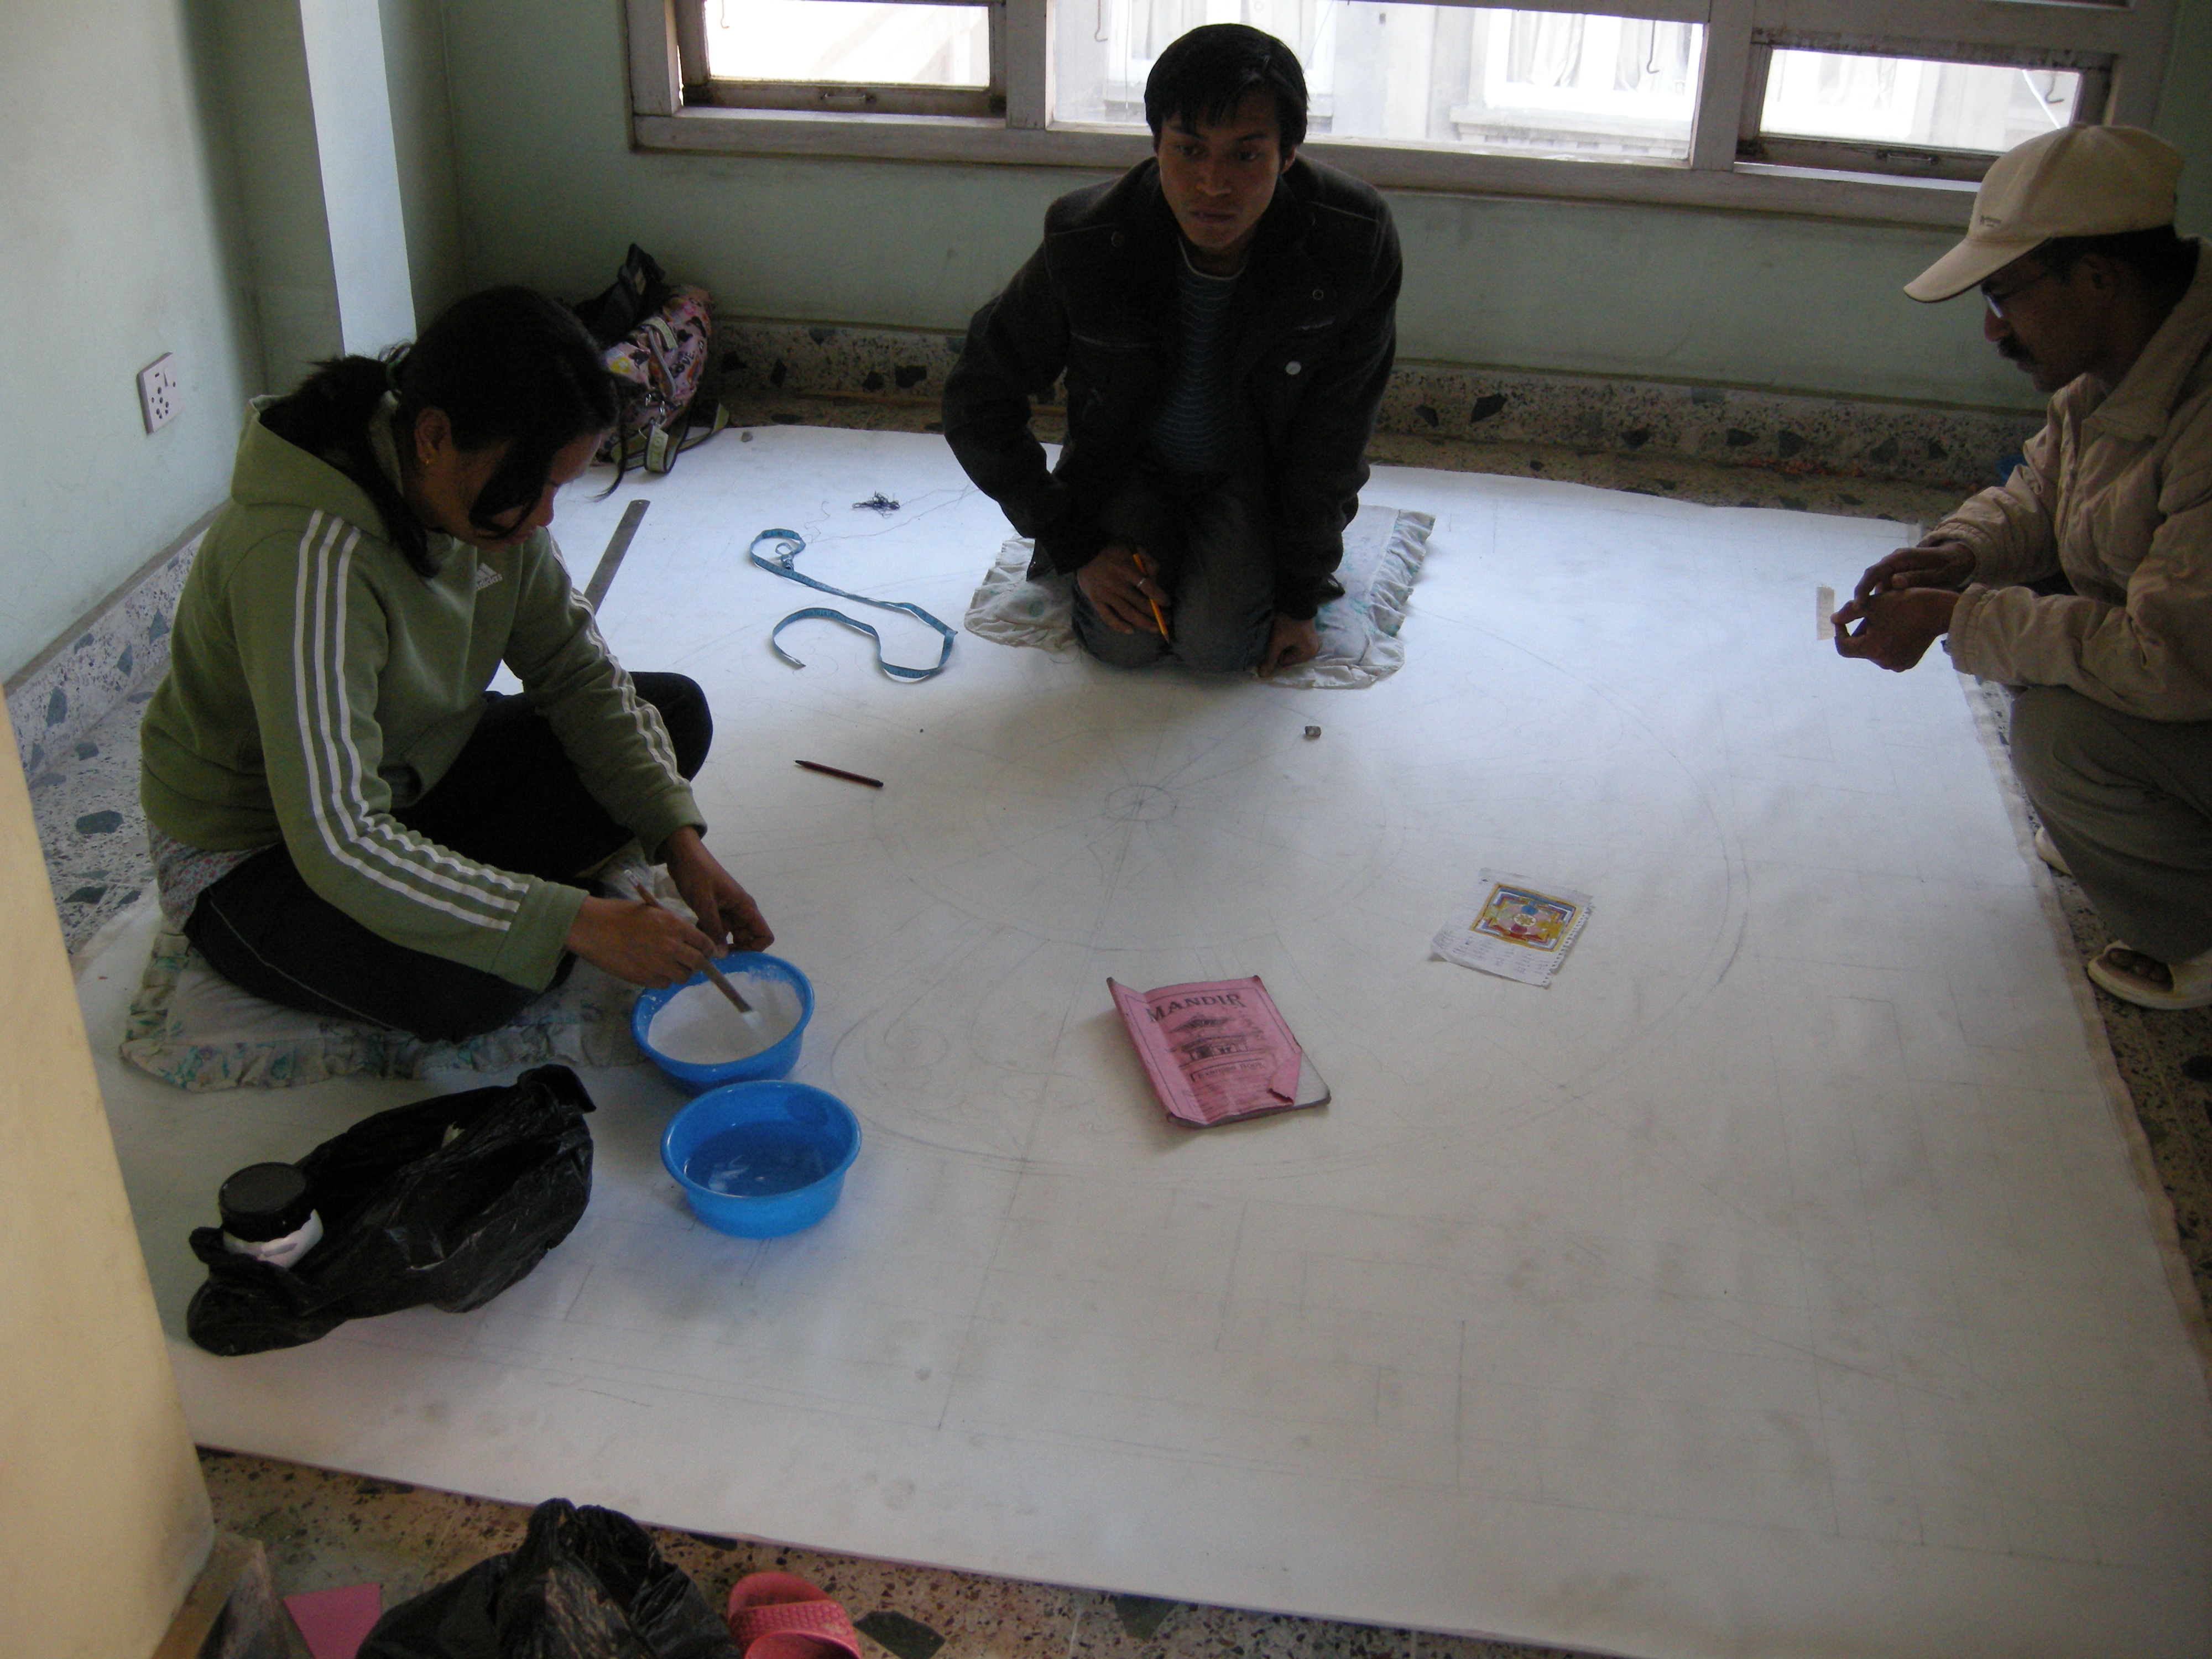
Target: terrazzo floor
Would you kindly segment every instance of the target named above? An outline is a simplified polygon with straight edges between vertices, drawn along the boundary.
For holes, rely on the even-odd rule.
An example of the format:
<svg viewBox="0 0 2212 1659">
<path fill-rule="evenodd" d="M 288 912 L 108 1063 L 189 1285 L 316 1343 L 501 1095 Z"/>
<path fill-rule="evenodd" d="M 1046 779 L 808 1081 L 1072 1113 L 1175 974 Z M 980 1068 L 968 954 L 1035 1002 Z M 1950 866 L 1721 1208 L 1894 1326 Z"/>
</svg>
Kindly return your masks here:
<svg viewBox="0 0 2212 1659">
<path fill-rule="evenodd" d="M 653 1529 L 655 1545 L 719 1609 L 736 1580 L 757 1570 L 792 1571 L 821 1587 L 844 1607 L 862 1635 L 865 1659 L 1567 1659 L 1561 1651 L 1123 1596 Z M 517 1506 L 211 1451 L 201 1459 L 219 1525 L 263 1542 L 279 1595 L 379 1583 L 386 1609 L 521 1541 L 529 1511 Z M 303 1659 L 307 1650 L 288 1631 Z"/>
<path fill-rule="evenodd" d="M 868 1659 L 973 1659 L 1030 1655 L 1054 1659 L 1546 1659 L 1556 1650 L 1165 1602 L 659 1531 L 655 1541 L 717 1604 L 738 1577 L 765 1567 L 799 1572 L 837 1597 L 860 1626 Z M 386 1607 L 520 1541 L 528 1511 L 515 1506 L 233 1455 L 205 1451 L 201 1457 L 218 1525 L 264 1544 L 279 1595 L 372 1581 L 382 1584 Z M 1955 497 L 1923 486 L 1553 447 L 1385 434 L 1373 447 L 1376 462 L 1553 479 L 1699 501 L 1926 521 L 1945 511 Z M 142 696 L 125 702 L 31 781 L 33 805 L 64 933 L 74 953 L 151 884 L 136 781 Z M 2212 1302 L 2212 1010 L 2154 1015 L 2098 995 L 2118 1067 L 2134 1100 L 2201 1295 Z M 927 431 L 934 417 L 928 407 L 849 398 L 789 398 L 732 409 L 738 425 L 809 424 Z M 2057 884 L 2076 940 L 2086 955 L 2106 938 L 2076 885 L 2063 877 Z"/>
</svg>

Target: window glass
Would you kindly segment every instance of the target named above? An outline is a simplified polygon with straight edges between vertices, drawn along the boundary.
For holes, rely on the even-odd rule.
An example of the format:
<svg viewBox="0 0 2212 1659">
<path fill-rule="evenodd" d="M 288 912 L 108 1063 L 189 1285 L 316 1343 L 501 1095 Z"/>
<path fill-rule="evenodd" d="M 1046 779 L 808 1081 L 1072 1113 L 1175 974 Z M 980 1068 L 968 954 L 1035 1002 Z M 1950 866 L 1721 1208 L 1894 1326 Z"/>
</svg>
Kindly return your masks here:
<svg viewBox="0 0 2212 1659">
<path fill-rule="evenodd" d="M 988 9 L 980 5 L 874 3 L 868 0 L 706 0 L 705 16 L 709 72 L 714 79 L 982 88 L 990 83 Z"/>
<path fill-rule="evenodd" d="M 1772 55 L 1761 128 L 1768 133 L 1893 143 L 1998 153 L 2072 120 L 2081 78 L 2074 71 L 1777 49 Z"/>
<path fill-rule="evenodd" d="M 1142 126 L 1144 82 L 1164 46 L 1205 22 L 1243 21 L 1285 40 L 1297 54 L 1309 82 L 1312 137 L 1552 155 L 1677 160 L 1686 157 L 1705 40 L 1702 26 L 1600 15 L 1334 0 L 1069 0 L 1054 7 L 1055 121 L 1069 125 Z"/>
</svg>

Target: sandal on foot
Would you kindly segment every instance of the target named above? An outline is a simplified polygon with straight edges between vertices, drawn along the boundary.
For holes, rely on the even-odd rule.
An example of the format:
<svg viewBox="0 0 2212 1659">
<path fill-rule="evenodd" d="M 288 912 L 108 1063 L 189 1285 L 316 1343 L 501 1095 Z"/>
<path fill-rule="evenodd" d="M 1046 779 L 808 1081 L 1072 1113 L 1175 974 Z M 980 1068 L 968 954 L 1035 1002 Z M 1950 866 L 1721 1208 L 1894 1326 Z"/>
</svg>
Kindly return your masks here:
<svg viewBox="0 0 2212 1659">
<path fill-rule="evenodd" d="M 2172 983 L 2164 988 L 2116 964 L 2112 957 L 2118 951 L 2137 956 L 2144 954 L 2117 940 L 2088 961 L 2087 970 L 2094 982 L 2117 998 L 2137 1006 L 2160 1011 L 2178 1011 L 2212 1006 L 2212 960 L 2203 957 L 2185 962 L 2166 964 Z"/>
<path fill-rule="evenodd" d="M 2063 854 L 2045 828 L 2039 826 L 2035 832 L 2033 842 L 2033 849 L 2043 862 L 2057 872 L 2071 877 L 2072 873 Z"/>
<path fill-rule="evenodd" d="M 742 1578 L 729 1593 L 726 1620 L 729 1633 L 745 1659 L 862 1659 L 857 1632 L 842 1607 L 821 1589 L 793 1574 L 763 1571 Z"/>
</svg>

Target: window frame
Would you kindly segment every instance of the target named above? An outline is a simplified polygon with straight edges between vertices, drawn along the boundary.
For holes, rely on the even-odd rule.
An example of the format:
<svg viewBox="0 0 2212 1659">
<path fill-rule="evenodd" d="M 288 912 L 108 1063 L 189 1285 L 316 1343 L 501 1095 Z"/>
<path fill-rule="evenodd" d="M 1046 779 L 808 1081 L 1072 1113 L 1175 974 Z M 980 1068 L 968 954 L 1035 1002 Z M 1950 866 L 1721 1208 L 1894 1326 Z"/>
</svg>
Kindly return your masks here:
<svg viewBox="0 0 2212 1659">
<path fill-rule="evenodd" d="M 1705 54 L 1687 159 L 1569 159 L 1316 137 L 1305 151 L 1382 189 L 1776 212 L 1955 229 L 1990 155 L 1868 141 L 1800 138 L 1759 131 L 1771 52 L 1789 48 L 2079 70 L 2084 77 L 2076 118 L 2148 126 L 2155 112 L 2173 21 L 2174 0 L 1513 0 L 1516 9 L 1601 13 L 1703 25 Z M 1050 0 L 994 0 L 994 93 L 1003 105 L 988 113 L 906 112 L 882 102 L 861 111 L 734 106 L 705 88 L 705 0 L 626 0 L 634 147 L 641 150 L 1121 169 L 1151 153 L 1147 134 L 1050 122 Z"/>
</svg>

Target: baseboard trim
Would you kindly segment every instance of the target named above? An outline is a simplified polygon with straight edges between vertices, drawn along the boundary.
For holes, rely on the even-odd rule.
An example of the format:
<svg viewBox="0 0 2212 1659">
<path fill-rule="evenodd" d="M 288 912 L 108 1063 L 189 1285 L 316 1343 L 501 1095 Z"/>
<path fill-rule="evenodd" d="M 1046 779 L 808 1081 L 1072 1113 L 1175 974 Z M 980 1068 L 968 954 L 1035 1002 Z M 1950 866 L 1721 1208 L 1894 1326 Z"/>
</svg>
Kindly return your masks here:
<svg viewBox="0 0 2212 1659">
<path fill-rule="evenodd" d="M 1998 481 L 1998 468 L 2040 424 L 2039 413 L 1863 399 L 1662 380 L 1609 378 L 1401 360 L 1393 373 L 1377 425 L 1385 433 L 1510 444 L 1559 445 L 1588 452 L 1668 455 L 1785 473 L 1861 477 L 1930 485 L 1966 493 Z M 933 404 L 965 341 L 960 333 L 803 324 L 718 313 L 714 359 L 726 396 L 805 396 Z"/>
<path fill-rule="evenodd" d="M 150 689 L 166 671 L 170 623 L 191 561 L 216 512 L 212 508 L 103 598 L 2 687 L 26 776 L 35 780 L 49 761 L 107 714 L 123 698 Z"/>
</svg>

